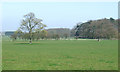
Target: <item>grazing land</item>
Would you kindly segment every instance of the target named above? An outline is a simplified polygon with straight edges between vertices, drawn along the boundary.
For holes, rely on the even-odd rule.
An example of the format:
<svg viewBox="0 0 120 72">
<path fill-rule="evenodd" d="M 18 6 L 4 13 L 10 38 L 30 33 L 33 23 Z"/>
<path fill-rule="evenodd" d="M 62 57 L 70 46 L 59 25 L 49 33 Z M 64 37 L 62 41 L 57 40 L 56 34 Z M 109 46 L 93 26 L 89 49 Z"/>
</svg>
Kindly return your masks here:
<svg viewBox="0 0 120 72">
<path fill-rule="evenodd" d="M 27 42 L 29 41 L 10 41 L 3 39 L 2 46 L 2 53 L 3 59 L 2 57 L 3 68 L 1 69 L 6 70 L 118 70 L 118 41 L 116 40 L 102 40 L 99 42 L 96 40 L 45 40 L 33 41 L 32 45 Z"/>
</svg>

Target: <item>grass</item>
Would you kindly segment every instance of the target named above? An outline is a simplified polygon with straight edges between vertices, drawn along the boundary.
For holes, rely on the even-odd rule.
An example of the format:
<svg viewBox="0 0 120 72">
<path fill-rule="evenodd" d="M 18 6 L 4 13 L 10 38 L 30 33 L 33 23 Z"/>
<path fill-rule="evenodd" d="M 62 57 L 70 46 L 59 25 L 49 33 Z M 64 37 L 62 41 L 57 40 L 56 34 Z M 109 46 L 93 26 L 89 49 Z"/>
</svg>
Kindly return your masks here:
<svg viewBox="0 0 120 72">
<path fill-rule="evenodd" d="M 12 42 L 12 41 L 3 40 L 2 46 L 3 52 L 2 50 L 3 56 L 3 65 L 2 69 L 5 70 L 118 70 L 118 41 L 116 40 L 103 40 L 99 42 L 95 40 L 41 40 L 37 42 L 33 42 L 32 44 L 28 44 L 27 42 L 19 41 Z"/>
<path fill-rule="evenodd" d="M 2 37 L 0 35 L 0 72 L 2 71 Z"/>
</svg>

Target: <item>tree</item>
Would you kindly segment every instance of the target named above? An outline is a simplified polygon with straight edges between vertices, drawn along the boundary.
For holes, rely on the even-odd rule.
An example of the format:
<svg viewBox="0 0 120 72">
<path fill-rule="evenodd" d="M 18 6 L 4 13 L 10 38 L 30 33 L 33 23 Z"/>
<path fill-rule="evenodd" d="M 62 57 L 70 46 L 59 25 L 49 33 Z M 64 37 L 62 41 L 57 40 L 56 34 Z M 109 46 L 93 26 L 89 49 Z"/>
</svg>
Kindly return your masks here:
<svg viewBox="0 0 120 72">
<path fill-rule="evenodd" d="M 67 39 L 68 38 L 68 34 L 66 32 L 64 35 L 65 39 Z"/>
<path fill-rule="evenodd" d="M 11 38 L 13 39 L 14 42 L 17 38 L 17 32 L 16 30 L 12 36 L 11 34 Z"/>
<path fill-rule="evenodd" d="M 58 40 L 60 38 L 59 34 L 54 34 L 54 39 Z"/>
<path fill-rule="evenodd" d="M 55 36 L 56 34 L 59 35 L 60 38 L 65 38 L 67 36 L 65 35 L 66 33 L 68 38 L 70 35 L 70 29 L 68 28 L 53 28 L 51 29 L 47 29 L 47 33 L 48 31 L 47 36 L 47 37 L 53 39 L 51 38 L 55 39 Z"/>
<path fill-rule="evenodd" d="M 87 22 L 83 23 L 79 25 L 77 24 L 76 28 L 74 28 L 76 33 L 75 34 L 76 37 L 88 38 L 93 39 L 98 39 L 98 41 L 101 39 L 113 39 L 114 37 L 114 39 L 118 37 L 118 29 L 117 31 L 118 27 L 117 20 L 115 20 L 112 18 L 108 19 L 104 18 L 106 19 L 92 20 L 94 21 L 91 20 Z"/>
<path fill-rule="evenodd" d="M 47 37 L 47 31 L 46 30 L 42 30 L 40 33 L 40 37 L 43 39 Z"/>
<path fill-rule="evenodd" d="M 22 31 L 30 33 L 28 34 L 29 36 L 29 41 L 30 39 L 29 43 L 31 44 L 32 43 L 32 39 L 33 31 L 34 33 L 36 29 L 42 29 L 47 26 L 42 23 L 42 19 L 40 19 L 36 18 L 34 13 L 31 12 L 25 15 L 24 16 L 23 20 L 22 20 L 20 28 L 21 30 Z"/>
<path fill-rule="evenodd" d="M 23 38 L 23 33 L 19 28 L 16 32 L 17 36 L 19 39 Z"/>
</svg>

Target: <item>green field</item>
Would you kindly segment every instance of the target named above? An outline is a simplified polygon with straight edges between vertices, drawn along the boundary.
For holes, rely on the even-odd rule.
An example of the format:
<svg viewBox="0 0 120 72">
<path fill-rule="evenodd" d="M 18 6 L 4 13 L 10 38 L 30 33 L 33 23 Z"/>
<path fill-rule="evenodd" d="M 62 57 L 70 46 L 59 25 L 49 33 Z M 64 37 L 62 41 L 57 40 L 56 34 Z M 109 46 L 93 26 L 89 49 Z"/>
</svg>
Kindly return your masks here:
<svg viewBox="0 0 120 72">
<path fill-rule="evenodd" d="M 116 40 L 103 40 L 99 42 L 95 40 L 42 40 L 34 42 L 31 45 L 26 42 L 22 41 L 17 41 L 13 42 L 11 41 L 3 40 L 2 47 L 2 52 L 3 56 L 2 61 L 3 65 L 2 69 L 5 70 L 118 70 L 118 41 Z"/>
</svg>

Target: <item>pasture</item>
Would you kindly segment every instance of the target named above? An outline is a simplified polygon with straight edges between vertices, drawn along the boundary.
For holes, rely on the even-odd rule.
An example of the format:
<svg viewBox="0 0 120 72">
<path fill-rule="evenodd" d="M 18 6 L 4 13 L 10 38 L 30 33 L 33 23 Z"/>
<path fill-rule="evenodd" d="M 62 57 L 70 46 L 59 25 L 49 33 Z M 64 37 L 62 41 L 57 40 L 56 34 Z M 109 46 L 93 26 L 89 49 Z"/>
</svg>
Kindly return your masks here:
<svg viewBox="0 0 120 72">
<path fill-rule="evenodd" d="M 33 41 L 32 45 L 31 43 L 30 45 L 27 41 L 14 41 L 14 42 L 6 40 L 3 39 L 2 44 L 2 69 L 5 70 L 118 70 L 118 41 L 116 40 L 103 40 L 99 42 L 95 40 L 45 40 Z"/>
</svg>

